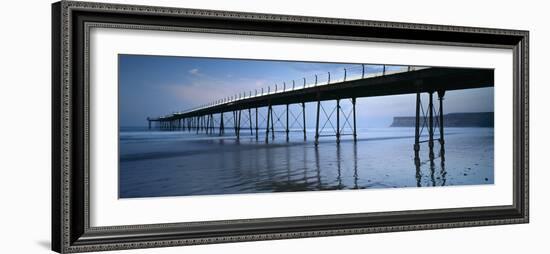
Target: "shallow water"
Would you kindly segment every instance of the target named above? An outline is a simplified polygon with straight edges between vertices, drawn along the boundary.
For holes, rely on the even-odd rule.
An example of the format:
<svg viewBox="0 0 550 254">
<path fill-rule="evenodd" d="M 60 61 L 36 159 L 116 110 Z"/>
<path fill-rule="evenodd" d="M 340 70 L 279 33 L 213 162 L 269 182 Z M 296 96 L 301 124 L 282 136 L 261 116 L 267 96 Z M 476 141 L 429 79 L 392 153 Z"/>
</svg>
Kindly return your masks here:
<svg viewBox="0 0 550 254">
<path fill-rule="evenodd" d="M 322 137 L 317 149 L 313 142 L 314 132 L 308 131 L 305 143 L 301 132 L 291 132 L 288 143 L 284 133 L 276 133 L 275 139 L 265 144 L 265 133 L 260 132 L 258 142 L 249 131 L 242 130 L 240 140 L 228 134 L 224 136 L 200 134 L 181 131 L 152 131 L 136 128 L 123 128 L 120 133 L 119 198 L 193 195 L 325 190 L 440 186 L 494 184 L 493 161 L 493 128 L 446 128 L 444 161 L 440 153 L 441 145 L 436 140 L 434 148 L 435 160 L 429 160 L 427 143 L 422 143 L 420 156 L 421 164 L 419 168 L 415 167 L 413 146 L 414 140 L 414 128 L 376 128 L 358 129 L 358 139 L 355 144 L 349 135 L 344 137 L 338 146 L 334 137 Z"/>
</svg>

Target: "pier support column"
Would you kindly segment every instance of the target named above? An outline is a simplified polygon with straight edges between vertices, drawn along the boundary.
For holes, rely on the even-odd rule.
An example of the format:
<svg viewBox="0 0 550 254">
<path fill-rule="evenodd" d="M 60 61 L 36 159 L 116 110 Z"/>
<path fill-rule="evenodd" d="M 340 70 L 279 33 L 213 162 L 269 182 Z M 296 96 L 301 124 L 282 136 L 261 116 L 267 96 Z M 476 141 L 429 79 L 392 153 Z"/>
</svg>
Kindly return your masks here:
<svg viewBox="0 0 550 254">
<path fill-rule="evenodd" d="M 434 145 L 434 123 L 433 114 L 434 110 L 433 105 L 433 91 L 430 91 L 429 94 L 429 141 L 429 156 L 432 161 L 434 157 L 433 149 Z"/>
<path fill-rule="evenodd" d="M 201 131 L 207 132 L 206 131 L 206 130 L 208 127 L 206 124 L 206 115 L 202 115 L 201 118 Z"/>
<path fill-rule="evenodd" d="M 439 125 L 440 137 L 439 139 L 441 148 L 440 151 L 441 159 L 444 160 L 444 156 L 445 152 L 444 147 L 445 143 L 444 136 L 444 125 L 443 102 L 444 98 L 445 90 L 439 90 L 437 91 L 439 102 Z"/>
<path fill-rule="evenodd" d="M 270 114 L 271 115 L 267 116 L 271 118 L 271 131 L 272 139 L 273 141 L 275 137 L 274 124 L 275 123 L 273 119 L 273 109 L 270 110 Z"/>
<path fill-rule="evenodd" d="M 267 116 L 266 123 L 267 121 L 266 130 L 265 143 L 268 143 L 269 141 L 269 133 L 270 125 L 269 127 L 270 121 L 270 116 L 272 108 L 271 104 L 270 106 L 269 104 L 268 109 Z"/>
<path fill-rule="evenodd" d="M 215 129 L 215 125 L 214 116 L 213 114 L 210 114 L 210 118 L 211 122 L 210 127 L 210 134 L 214 134 Z"/>
<path fill-rule="evenodd" d="M 210 127 L 210 134 L 213 134 L 215 130 L 215 126 L 214 126 L 215 124 L 214 119 L 214 115 L 212 114 L 210 114 L 210 118 L 211 122 Z"/>
<path fill-rule="evenodd" d="M 249 107 L 248 112 L 249 116 L 248 114 L 249 122 L 250 134 L 253 135 L 252 119 L 251 113 L 251 109 Z"/>
<path fill-rule="evenodd" d="M 211 132 L 213 134 L 215 134 L 216 127 L 215 124 L 215 115 L 213 114 L 211 114 L 212 123 Z"/>
<path fill-rule="evenodd" d="M 317 105 L 316 122 L 316 128 L 315 141 L 315 145 L 317 146 L 319 142 L 319 127 L 320 121 L 319 123 L 320 117 L 320 102 L 321 104 L 320 98 L 320 94 L 318 91 L 317 96 Z"/>
<path fill-rule="evenodd" d="M 302 104 L 302 108 L 303 124 L 303 136 L 305 142 L 307 140 L 306 131 L 306 121 L 305 108 L 305 104 L 304 102 L 300 103 Z"/>
<path fill-rule="evenodd" d="M 356 97 L 352 98 L 353 116 L 353 136 L 354 142 L 357 142 L 357 138 L 356 117 Z"/>
<path fill-rule="evenodd" d="M 212 134 L 214 131 L 214 122 L 213 115 L 211 114 L 209 114 L 209 125 L 208 123 L 209 127 L 209 134 Z"/>
<path fill-rule="evenodd" d="M 220 121 L 219 136 L 222 136 L 224 132 L 224 120 L 223 116 L 224 114 L 222 111 L 220 114 Z"/>
<path fill-rule="evenodd" d="M 237 140 L 241 139 L 240 138 L 241 122 L 241 111 L 243 110 L 239 110 L 238 112 L 237 119 Z"/>
<path fill-rule="evenodd" d="M 206 122 L 205 133 L 208 134 L 209 134 L 210 124 L 210 115 L 207 115 L 206 118 Z"/>
<path fill-rule="evenodd" d="M 256 142 L 258 139 L 258 109 L 256 106 L 255 111 L 255 132 Z"/>
<path fill-rule="evenodd" d="M 148 117 L 147 121 L 148 119 L 148 129 L 151 130 L 151 119 L 150 121 Z"/>
<path fill-rule="evenodd" d="M 416 104 L 415 125 L 415 141 L 414 145 L 415 159 L 415 165 L 419 166 L 420 164 L 419 154 L 420 148 L 420 108 L 421 102 L 420 95 L 420 91 L 419 87 L 417 87 L 416 100 Z"/>
<path fill-rule="evenodd" d="M 336 143 L 339 144 L 340 142 L 340 99 L 337 99 L 336 102 L 337 102 L 336 109 L 337 116 L 336 131 Z"/>
<path fill-rule="evenodd" d="M 286 131 L 285 129 L 286 133 L 286 140 L 288 143 L 289 139 L 289 106 L 290 105 L 286 104 Z"/>
<path fill-rule="evenodd" d="M 237 134 L 237 115 L 236 111 L 234 111 L 232 112 L 233 116 L 233 127 L 235 135 Z"/>
<path fill-rule="evenodd" d="M 200 128 L 200 116 L 197 116 L 196 119 L 196 134 L 199 134 Z"/>
</svg>

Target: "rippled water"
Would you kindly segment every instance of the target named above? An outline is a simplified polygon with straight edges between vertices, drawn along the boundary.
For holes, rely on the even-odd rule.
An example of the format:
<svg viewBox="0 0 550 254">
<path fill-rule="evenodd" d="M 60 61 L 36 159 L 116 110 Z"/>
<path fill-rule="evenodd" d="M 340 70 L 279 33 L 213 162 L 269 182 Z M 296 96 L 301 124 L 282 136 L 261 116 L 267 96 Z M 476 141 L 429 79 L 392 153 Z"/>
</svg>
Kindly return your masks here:
<svg viewBox="0 0 550 254">
<path fill-rule="evenodd" d="M 304 142 L 302 133 L 296 132 L 291 133 L 290 142 L 286 142 L 284 133 L 277 133 L 274 140 L 266 145 L 264 141 L 265 133 L 260 133 L 259 142 L 244 129 L 238 142 L 234 136 L 223 136 L 200 134 L 179 131 L 175 132 L 122 129 L 120 135 L 119 198 L 220 194 L 351 189 L 492 184 L 494 180 L 493 163 L 493 128 L 446 128 L 444 162 L 439 155 L 440 146 L 437 141 L 434 149 L 436 157 L 433 161 L 429 160 L 427 143 L 423 143 L 421 149 L 421 164 L 419 168 L 415 167 L 413 150 L 414 128 L 368 128 L 358 130 L 358 140 L 355 144 L 348 136 L 337 145 L 334 137 L 323 137 L 317 149 L 313 142 L 314 134 L 308 131 L 308 141 Z"/>
</svg>

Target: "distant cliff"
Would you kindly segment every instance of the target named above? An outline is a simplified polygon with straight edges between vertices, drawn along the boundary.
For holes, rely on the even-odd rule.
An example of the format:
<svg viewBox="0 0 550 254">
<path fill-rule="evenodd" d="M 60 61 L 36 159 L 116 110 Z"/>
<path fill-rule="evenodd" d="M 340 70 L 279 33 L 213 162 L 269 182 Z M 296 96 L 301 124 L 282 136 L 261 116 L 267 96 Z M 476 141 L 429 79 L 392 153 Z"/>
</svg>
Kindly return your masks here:
<svg viewBox="0 0 550 254">
<path fill-rule="evenodd" d="M 445 114 L 443 121 L 445 127 L 494 127 L 494 112 L 480 112 L 478 113 L 455 113 Z M 390 127 L 415 127 L 415 117 L 408 116 L 406 117 L 394 117 L 393 121 Z M 420 127 L 424 124 L 423 122 L 424 118 L 422 116 L 420 119 Z M 435 126 L 438 120 L 434 115 L 434 124 Z"/>
</svg>

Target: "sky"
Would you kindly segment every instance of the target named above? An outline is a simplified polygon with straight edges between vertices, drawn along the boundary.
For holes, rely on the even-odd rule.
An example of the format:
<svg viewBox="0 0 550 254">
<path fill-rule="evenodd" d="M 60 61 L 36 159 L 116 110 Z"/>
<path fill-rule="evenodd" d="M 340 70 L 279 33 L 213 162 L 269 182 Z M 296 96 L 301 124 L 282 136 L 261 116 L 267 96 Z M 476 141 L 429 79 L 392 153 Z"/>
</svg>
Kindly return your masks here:
<svg viewBox="0 0 550 254">
<path fill-rule="evenodd" d="M 345 67 L 348 79 L 361 75 L 362 66 L 358 64 L 324 63 L 260 60 L 183 57 L 132 55 L 119 55 L 119 123 L 121 127 L 147 126 L 147 117 L 155 117 L 181 111 L 220 99 L 244 93 L 248 94 L 261 93 L 261 89 L 273 91 L 276 84 L 279 91 L 286 82 L 285 88 L 291 87 L 293 79 L 297 87 L 302 86 L 305 77 L 308 85 L 314 82 L 316 74 L 319 83 L 326 82 L 330 71 L 332 81 L 343 79 Z M 394 116 L 414 116 L 416 96 L 412 94 L 359 98 L 356 105 L 357 127 L 385 127 L 390 125 Z M 490 87 L 446 92 L 444 100 L 444 113 L 471 112 L 492 112 L 494 108 L 494 89 Z M 307 122 L 313 122 L 316 108 L 314 103 L 307 103 L 306 108 Z M 366 75 L 382 72 L 382 65 L 365 65 Z M 344 112 L 351 110 L 351 103 L 342 100 L 341 106 Z M 334 102 L 322 102 L 328 114 L 334 106 Z M 389 72 L 405 68 L 399 66 L 387 66 L 385 70 Z M 300 108 L 291 106 L 291 111 L 298 113 Z M 422 99 L 426 103 L 428 95 L 424 94 Z"/>
</svg>

